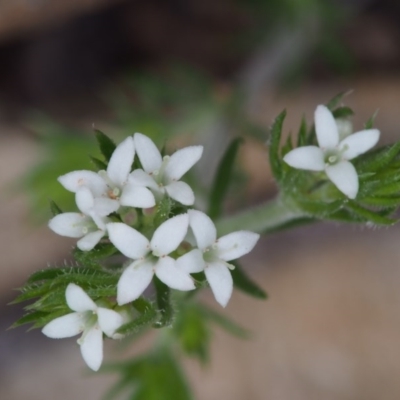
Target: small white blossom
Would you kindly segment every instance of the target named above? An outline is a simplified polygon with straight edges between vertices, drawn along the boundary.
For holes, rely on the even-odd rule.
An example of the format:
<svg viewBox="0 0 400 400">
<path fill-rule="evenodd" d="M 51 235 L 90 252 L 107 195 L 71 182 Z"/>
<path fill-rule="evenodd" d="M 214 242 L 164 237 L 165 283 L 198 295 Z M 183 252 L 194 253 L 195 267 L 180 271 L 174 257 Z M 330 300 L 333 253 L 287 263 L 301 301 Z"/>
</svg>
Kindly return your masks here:
<svg viewBox="0 0 400 400">
<path fill-rule="evenodd" d="M 190 226 L 195 238 L 198 248 L 191 251 L 177 259 L 177 267 L 189 273 L 204 272 L 217 302 L 225 308 L 231 296 L 233 288 L 233 282 L 231 274 L 229 270 L 235 267 L 227 262 L 236 259 L 248 253 L 253 249 L 259 238 L 258 234 L 247 231 L 236 231 L 217 239 L 216 227 L 210 218 L 202 212 L 195 210 L 188 210 Z"/>
<path fill-rule="evenodd" d="M 149 188 L 158 200 L 167 193 L 171 198 L 185 205 L 190 205 L 194 204 L 195 197 L 193 192 L 189 185 L 179 180 L 201 157 L 203 150 L 203 146 L 191 146 L 178 150 L 171 156 L 166 156 L 162 157 L 159 151 L 151 139 L 144 135 L 139 133 L 135 133 L 134 138 L 135 147 L 143 168 L 133 171 L 128 180 L 135 185 Z"/>
<path fill-rule="evenodd" d="M 375 129 L 363 130 L 349 135 L 340 141 L 338 127 L 332 114 L 326 106 L 319 105 L 315 112 L 315 128 L 319 147 L 315 146 L 307 146 L 296 148 L 285 155 L 284 161 L 294 168 L 315 171 L 325 171 L 328 177 L 339 190 L 353 200 L 357 195 L 359 186 L 357 173 L 354 167 L 349 161 L 371 149 L 378 142 L 380 134 L 379 130 Z"/>
<path fill-rule="evenodd" d="M 106 171 L 95 172 L 86 170 L 74 171 L 66 174 L 58 178 L 59 182 L 68 190 L 75 193 L 79 188 L 84 186 L 89 188 L 96 198 L 103 198 L 115 204 L 115 211 L 121 206 L 128 206 L 142 208 L 149 208 L 155 205 L 154 198 L 150 190 L 145 187 L 132 184 L 128 180 L 135 154 L 134 139 L 130 136 L 118 145 L 114 151 L 109 161 Z"/>
<path fill-rule="evenodd" d="M 166 221 L 159 226 L 154 233 L 151 242 L 138 231 L 122 223 L 111 223 L 107 224 L 108 231 L 110 240 L 121 253 L 134 261 L 124 270 L 119 280 L 117 290 L 117 298 L 118 304 L 122 305 L 130 302 L 138 298 L 150 283 L 154 274 L 163 282 L 171 288 L 184 291 L 191 290 L 195 288 L 193 281 L 189 274 L 176 267 L 176 261 L 168 255 L 178 247 L 186 235 L 188 227 L 188 214 L 180 214 Z"/>
<path fill-rule="evenodd" d="M 81 337 L 78 341 L 82 356 L 88 367 L 95 371 L 99 369 L 101 365 L 103 357 L 103 331 L 107 336 L 112 337 L 117 329 L 123 324 L 124 320 L 122 316 L 116 311 L 106 308 L 97 306 L 81 287 L 71 283 L 66 290 L 66 300 L 69 307 L 74 312 L 58 318 L 45 325 L 42 331 L 48 337 L 57 339 L 71 337 L 83 333 Z"/>
<path fill-rule="evenodd" d="M 99 198 L 95 199 L 89 189 L 83 186 L 78 189 L 75 196 L 77 205 L 81 213 L 76 213 L 72 212 L 59 214 L 49 221 L 49 228 L 61 236 L 76 238 L 82 238 L 77 242 L 77 246 L 80 250 L 87 251 L 92 250 L 106 233 L 106 220 L 104 217 L 112 212 L 116 211 L 116 204 L 108 199 Z"/>
</svg>

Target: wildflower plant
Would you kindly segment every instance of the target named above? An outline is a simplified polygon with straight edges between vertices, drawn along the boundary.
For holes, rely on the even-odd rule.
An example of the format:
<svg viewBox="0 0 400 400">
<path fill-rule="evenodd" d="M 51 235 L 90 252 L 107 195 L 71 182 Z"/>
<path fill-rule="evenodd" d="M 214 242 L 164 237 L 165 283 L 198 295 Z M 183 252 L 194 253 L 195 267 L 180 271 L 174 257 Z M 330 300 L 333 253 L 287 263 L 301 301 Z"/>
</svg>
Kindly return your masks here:
<svg viewBox="0 0 400 400">
<path fill-rule="evenodd" d="M 160 331 L 155 348 L 140 357 L 103 367 L 119 374 L 120 378 L 110 393 L 110 398 L 123 393 L 130 399 L 193 399 L 179 364 L 181 353 L 207 361 L 211 325 L 215 324 L 240 337 L 247 337 L 247 332 L 225 317 L 218 308 L 227 306 L 235 288 L 259 299 L 268 297 L 263 288 L 250 279 L 237 260 L 252 251 L 262 235 L 281 229 L 319 220 L 331 220 L 368 225 L 393 225 L 396 221 L 395 213 L 400 204 L 400 143 L 376 148 L 380 133 L 373 125 L 373 117 L 356 133 L 351 133 L 349 120 L 353 113 L 351 109 L 340 105 L 341 94 L 326 105 L 316 107 L 314 124 L 309 127 L 303 119 L 295 143 L 291 136 L 282 144 L 281 138 L 285 112 L 281 113 L 272 125 L 267 143 L 271 168 L 279 189 L 276 198 L 229 216 L 222 216 L 223 204 L 232 176 L 232 170 L 242 139 L 234 139 L 221 159 L 210 191 L 207 211 L 197 209 L 193 190 L 182 178 L 202 158 L 203 146 L 191 146 L 178 150 L 171 155 L 159 150 L 150 138 L 140 132 L 128 137 L 118 145 L 100 131 L 95 134 L 104 159 L 92 158 L 96 170 L 77 170 L 58 177 L 60 184 L 75 195 L 77 211 L 63 212 L 58 204 L 51 203 L 52 217 L 48 226 L 57 234 L 77 239 L 73 265 L 39 270 L 29 278 L 14 303 L 30 302 L 25 308 L 25 314 L 13 326 L 30 323 L 51 338 L 64 338 L 82 334 L 78 340 L 83 360 L 90 369 L 97 371 L 103 362 L 103 339 L 133 339 L 140 333 L 153 329 Z M 200 303 L 197 294 L 209 286 L 217 303 L 216 310 Z M 173 385 L 173 392 L 168 390 L 167 384 Z"/>
</svg>

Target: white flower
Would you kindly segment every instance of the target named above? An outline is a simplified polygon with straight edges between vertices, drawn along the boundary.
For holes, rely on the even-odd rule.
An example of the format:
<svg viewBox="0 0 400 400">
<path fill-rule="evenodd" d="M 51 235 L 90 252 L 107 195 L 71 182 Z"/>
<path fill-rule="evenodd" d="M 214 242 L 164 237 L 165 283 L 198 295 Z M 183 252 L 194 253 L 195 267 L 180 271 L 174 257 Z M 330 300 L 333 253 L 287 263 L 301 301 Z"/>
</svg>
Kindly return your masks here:
<svg viewBox="0 0 400 400">
<path fill-rule="evenodd" d="M 349 161 L 371 149 L 378 142 L 380 134 L 379 130 L 375 129 L 364 130 L 351 134 L 340 141 L 338 127 L 332 114 L 325 106 L 319 105 L 315 112 L 315 128 L 319 147 L 315 146 L 306 146 L 294 149 L 285 155 L 284 161 L 294 168 L 316 171 L 325 171 L 328 177 L 340 191 L 353 200 L 357 196 L 359 186 L 357 173 L 354 167 Z"/>
<path fill-rule="evenodd" d="M 81 337 L 78 341 L 83 359 L 92 370 L 96 371 L 100 368 L 103 357 L 103 331 L 107 336 L 112 337 L 114 333 L 123 323 L 123 317 L 116 311 L 106 308 L 97 306 L 81 287 L 71 283 L 66 290 L 66 300 L 68 305 L 74 312 L 55 319 L 42 328 L 42 333 L 51 338 L 68 338 L 83 333 Z"/>
<path fill-rule="evenodd" d="M 115 203 L 117 210 L 120 205 L 142 208 L 149 208 L 155 205 L 154 198 L 150 190 L 145 187 L 132 184 L 128 180 L 135 154 L 134 142 L 131 135 L 118 145 L 114 151 L 109 161 L 108 166 L 106 171 L 95 172 L 86 170 L 74 171 L 66 174 L 58 178 L 59 182 L 68 190 L 75 193 L 79 188 L 83 186 L 87 187 L 91 190 L 95 197 L 104 198 Z"/>
<path fill-rule="evenodd" d="M 159 226 L 154 233 L 151 242 L 138 231 L 122 223 L 111 223 L 107 224 L 108 231 L 110 240 L 121 253 L 134 261 L 124 270 L 119 280 L 117 290 L 117 298 L 118 304 L 122 305 L 130 302 L 138 298 L 150 283 L 155 273 L 158 278 L 167 285 L 172 288 L 184 291 L 191 290 L 195 288 L 193 281 L 189 274 L 177 268 L 175 260 L 167 255 L 178 248 L 186 234 L 188 227 L 188 214 L 181 214 L 166 221 Z"/>
<path fill-rule="evenodd" d="M 81 213 L 76 213 L 72 212 L 59 214 L 49 221 L 49 228 L 58 234 L 63 236 L 75 238 L 81 238 L 77 243 L 77 247 L 84 251 L 88 251 L 92 250 L 106 233 L 105 216 L 115 211 L 118 204 L 108 199 L 102 198 L 95 199 L 90 190 L 84 186 L 78 189 L 75 196 L 77 205 Z"/>
<path fill-rule="evenodd" d="M 216 227 L 210 218 L 205 214 L 196 210 L 189 210 L 189 223 L 197 243 L 198 248 L 191 251 L 176 260 L 177 267 L 189 273 L 204 271 L 217 302 L 225 308 L 231 296 L 233 288 L 233 282 L 231 274 L 229 270 L 235 268 L 227 262 L 236 259 L 250 252 L 258 241 L 259 235 L 255 233 L 247 231 L 236 231 L 217 239 Z"/>
<path fill-rule="evenodd" d="M 201 157 L 203 150 L 203 146 L 191 146 L 178 150 L 171 156 L 166 156 L 162 157 L 159 151 L 151 139 L 144 135 L 139 133 L 135 133 L 134 138 L 135 148 L 144 170 L 139 169 L 132 172 L 130 176 L 129 181 L 135 185 L 145 187 L 151 189 L 157 200 L 166 193 L 173 199 L 185 205 L 190 205 L 194 204 L 195 197 L 193 192 L 189 185 L 179 180 Z"/>
</svg>

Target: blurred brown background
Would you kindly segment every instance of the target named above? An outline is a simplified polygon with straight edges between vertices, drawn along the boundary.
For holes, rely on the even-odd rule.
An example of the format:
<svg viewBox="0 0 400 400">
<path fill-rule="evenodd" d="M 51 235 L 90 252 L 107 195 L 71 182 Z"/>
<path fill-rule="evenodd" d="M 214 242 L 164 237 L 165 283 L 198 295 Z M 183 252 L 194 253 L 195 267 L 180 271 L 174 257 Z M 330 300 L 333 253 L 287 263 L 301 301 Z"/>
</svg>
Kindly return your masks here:
<svg viewBox="0 0 400 400">
<path fill-rule="evenodd" d="M 248 134 L 241 156 L 241 164 L 250 178 L 242 204 L 256 203 L 274 195 L 275 187 L 268 170 L 264 146 L 255 139 L 284 107 L 289 111 L 284 131 L 295 131 L 304 113 L 311 122 L 315 107 L 342 91 L 354 90 L 345 100 L 357 112 L 354 122 L 356 131 L 379 108 L 377 123 L 385 143 L 399 139 L 400 69 L 400 4 L 387 0 L 324 1 L 320 0 L 223 0 L 216 2 L 209 0 L 87 0 L 83 1 L 7 0 L 0 1 L 0 248 L 1 255 L 0 282 L 0 394 L 1 400 L 46 400 L 99 399 L 113 381 L 113 377 L 87 376 L 74 340 L 54 341 L 43 337 L 39 331 L 6 330 L 21 313 L 19 306 L 6 306 L 30 273 L 49 264 L 62 264 L 74 243 L 47 230 L 45 218 L 31 218 L 53 193 L 49 177 L 34 168 L 48 158 L 46 140 L 57 132 L 80 143 L 89 140 L 93 123 L 117 138 L 138 130 L 155 135 L 178 134 L 177 140 L 202 142 L 215 159 L 231 135 Z M 266 237 L 245 261 L 250 272 L 271 295 L 267 303 L 254 300 L 235 292 L 226 313 L 255 333 L 251 341 L 242 341 L 216 331 L 211 366 L 203 370 L 193 361 L 186 362 L 198 399 L 267 400 L 396 400 L 400 398 L 400 297 L 399 228 L 378 229 L 330 224 L 317 224 Z M 64 156 L 72 163 L 76 154 L 87 151 L 83 144 Z M 107 358 L 118 357 L 108 345 Z M 22 185 L 24 176 L 38 172 Z"/>
</svg>

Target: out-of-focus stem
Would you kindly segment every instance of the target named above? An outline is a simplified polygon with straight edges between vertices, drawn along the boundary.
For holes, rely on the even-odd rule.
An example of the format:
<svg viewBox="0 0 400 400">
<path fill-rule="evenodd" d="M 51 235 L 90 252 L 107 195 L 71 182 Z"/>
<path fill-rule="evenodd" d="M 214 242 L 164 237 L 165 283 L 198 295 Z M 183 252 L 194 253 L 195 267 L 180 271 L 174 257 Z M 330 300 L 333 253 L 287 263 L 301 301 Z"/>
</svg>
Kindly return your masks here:
<svg viewBox="0 0 400 400">
<path fill-rule="evenodd" d="M 309 217 L 306 213 L 295 206 L 295 205 L 283 200 L 279 197 L 275 198 L 275 199 L 244 211 L 221 219 L 216 221 L 216 225 L 219 235 L 223 235 L 238 230 L 249 230 L 260 234 L 275 230 L 293 221 Z"/>
</svg>

